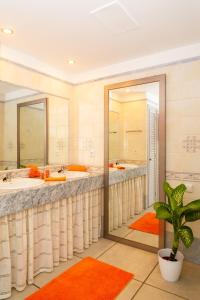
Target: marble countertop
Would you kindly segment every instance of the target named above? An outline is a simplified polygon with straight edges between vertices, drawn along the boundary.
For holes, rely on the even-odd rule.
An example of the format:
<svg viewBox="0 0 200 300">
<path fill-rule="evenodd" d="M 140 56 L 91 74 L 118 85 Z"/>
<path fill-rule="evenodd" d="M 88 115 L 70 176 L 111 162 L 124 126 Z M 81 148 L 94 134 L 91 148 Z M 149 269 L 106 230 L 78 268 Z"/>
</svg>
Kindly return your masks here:
<svg viewBox="0 0 200 300">
<path fill-rule="evenodd" d="M 146 175 L 147 171 L 147 167 L 144 165 L 142 165 L 135 168 L 127 168 L 124 170 L 117 170 L 117 169 L 113 171 L 109 172 L 109 185 L 111 185 L 124 181 L 132 179 L 132 178 L 141 176 Z"/>
<path fill-rule="evenodd" d="M 101 188 L 104 186 L 104 174 L 102 169 L 97 169 L 89 173 L 91 174 L 87 177 L 75 179 L 68 180 L 64 182 L 45 182 L 41 186 L 27 189 L 15 190 L 0 190 L 0 217 L 11 214 L 34 207 L 48 203 L 64 199 L 93 190 Z M 136 177 L 141 176 L 146 174 L 146 166 L 139 166 L 138 168 L 121 170 L 116 170 L 109 173 L 109 185 L 110 185 Z"/>
</svg>

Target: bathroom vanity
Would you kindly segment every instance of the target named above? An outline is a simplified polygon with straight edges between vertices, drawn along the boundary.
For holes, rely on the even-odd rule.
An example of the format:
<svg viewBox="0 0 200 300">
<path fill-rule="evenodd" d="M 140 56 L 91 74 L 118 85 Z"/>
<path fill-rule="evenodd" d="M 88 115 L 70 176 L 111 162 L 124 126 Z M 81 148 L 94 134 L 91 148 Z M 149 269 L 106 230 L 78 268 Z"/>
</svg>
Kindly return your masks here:
<svg viewBox="0 0 200 300">
<path fill-rule="evenodd" d="M 20 291 L 24 289 L 27 284 L 32 284 L 36 275 L 42 272 L 50 272 L 62 261 L 66 261 L 73 257 L 74 252 L 82 252 L 94 242 L 98 241 L 99 237 L 103 236 L 103 201 L 104 174 L 102 168 L 90 168 L 87 176 L 74 178 L 69 178 L 63 182 L 48 182 L 40 181 L 33 187 L 27 187 L 27 169 L 12 171 L 12 177 L 17 177 L 21 188 L 8 190 L 2 189 L 2 179 L 6 172 L 1 172 L 0 193 L 0 232 L 3 233 L 0 237 L 0 268 L 1 272 L 0 281 L 0 299 L 8 298 L 11 294 L 11 288 L 13 287 Z M 119 216 L 123 214 L 122 223 L 130 208 L 137 207 L 145 193 L 145 188 L 144 184 L 146 171 L 146 166 L 138 166 L 140 167 L 121 170 L 114 169 L 110 174 L 110 188 L 115 195 L 119 195 L 120 190 L 126 190 L 126 196 L 122 205 L 122 211 L 117 214 L 113 206 L 109 207 L 113 212 L 114 224 L 120 220 Z M 53 174 L 56 172 L 56 167 L 51 167 Z M 119 196 L 113 198 L 114 202 Z M 31 179 L 33 182 L 39 179 Z M 24 189 L 22 186 L 24 181 Z"/>
</svg>

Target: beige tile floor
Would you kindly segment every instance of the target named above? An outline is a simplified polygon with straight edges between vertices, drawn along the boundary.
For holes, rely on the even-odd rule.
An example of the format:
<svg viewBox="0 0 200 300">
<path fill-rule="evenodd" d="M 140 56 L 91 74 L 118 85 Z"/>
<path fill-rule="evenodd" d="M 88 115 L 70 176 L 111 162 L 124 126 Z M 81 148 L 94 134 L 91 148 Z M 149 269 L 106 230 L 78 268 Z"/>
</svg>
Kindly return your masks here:
<svg viewBox="0 0 200 300">
<path fill-rule="evenodd" d="M 44 273 L 35 277 L 34 284 L 28 287 L 22 292 L 17 292 L 13 289 L 11 300 L 21 300 L 34 292 L 48 282 L 79 261 L 86 256 L 91 256 L 96 258 L 101 261 L 103 261 L 121 268 L 122 269 L 134 273 L 135 277 L 124 289 L 117 298 L 117 300 L 144 300 L 148 299 L 159 300 L 179 300 L 183 299 L 194 300 L 200 300 L 200 266 L 192 264 L 188 262 L 184 262 L 184 266 L 182 275 L 180 279 L 177 283 L 169 283 L 164 281 L 161 277 L 157 263 L 157 256 L 154 254 L 104 239 L 100 239 L 98 243 L 93 244 L 90 248 L 86 250 L 81 254 L 76 254 L 73 259 L 66 263 L 62 263 L 51 273 Z"/>
<path fill-rule="evenodd" d="M 159 236 L 155 234 L 152 234 L 140 231 L 135 230 L 131 230 L 131 232 L 125 236 L 125 239 L 131 240 L 136 242 L 143 243 L 150 246 L 154 247 L 158 247 L 159 245 Z"/>
<path fill-rule="evenodd" d="M 137 215 L 136 215 L 127 221 L 127 223 L 122 225 L 120 228 L 116 229 L 111 232 L 112 235 L 127 239 L 133 241 L 146 244 L 147 245 L 154 247 L 158 247 L 159 243 L 159 239 L 158 235 L 148 233 L 130 229 L 129 226 L 131 224 L 135 221 L 142 217 L 145 213 L 154 211 L 152 207 L 147 208 L 149 209 L 144 210 L 141 214 Z"/>
</svg>

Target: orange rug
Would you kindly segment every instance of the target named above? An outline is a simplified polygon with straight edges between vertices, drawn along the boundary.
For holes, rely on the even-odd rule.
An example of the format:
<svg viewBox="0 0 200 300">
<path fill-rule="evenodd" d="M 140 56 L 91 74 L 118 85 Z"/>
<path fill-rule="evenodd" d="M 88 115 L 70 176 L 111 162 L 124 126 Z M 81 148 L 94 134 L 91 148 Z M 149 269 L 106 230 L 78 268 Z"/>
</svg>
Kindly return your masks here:
<svg viewBox="0 0 200 300">
<path fill-rule="evenodd" d="M 127 272 L 115 267 L 105 263 L 97 260 L 90 257 L 87 257 L 66 271 L 56 278 L 51 281 L 41 289 L 25 299 L 28 300 L 111 300 L 115 298 L 132 278 L 133 278 L 133 274 Z"/>
<path fill-rule="evenodd" d="M 153 234 L 159 235 L 159 221 L 156 217 L 156 214 L 152 212 L 150 212 L 143 215 L 143 216 L 134 222 L 130 225 L 129 224 L 129 228 L 136 230 Z"/>
</svg>

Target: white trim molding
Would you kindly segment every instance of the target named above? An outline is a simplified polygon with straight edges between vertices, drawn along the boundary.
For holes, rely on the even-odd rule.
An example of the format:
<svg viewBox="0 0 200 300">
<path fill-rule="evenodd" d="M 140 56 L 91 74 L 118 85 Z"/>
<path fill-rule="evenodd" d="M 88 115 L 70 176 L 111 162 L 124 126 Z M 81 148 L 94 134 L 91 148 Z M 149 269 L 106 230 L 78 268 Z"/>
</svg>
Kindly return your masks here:
<svg viewBox="0 0 200 300">
<path fill-rule="evenodd" d="M 22 52 L 18 50 L 10 48 L 2 44 L 0 46 L 0 58 L 4 59 L 44 74 L 53 77 L 71 84 L 79 84 L 91 81 L 98 80 L 132 72 L 136 72 L 162 66 L 196 59 L 200 59 L 200 43 L 196 43 L 198 44 L 194 44 L 172 49 L 167 50 L 148 55 L 119 63 L 114 64 L 86 72 L 75 74 L 77 75 L 71 75 L 67 73 L 62 70 L 57 69 L 41 61 L 28 54 Z"/>
<path fill-rule="evenodd" d="M 65 72 L 61 70 L 57 69 L 52 66 L 47 64 L 32 56 L 28 54 L 23 52 L 6 46 L 2 44 L 0 46 L 0 58 L 6 60 L 10 61 L 14 63 L 30 69 L 34 70 L 38 72 L 55 78 L 66 82 L 71 84 L 71 76 L 69 75 Z"/>
</svg>

